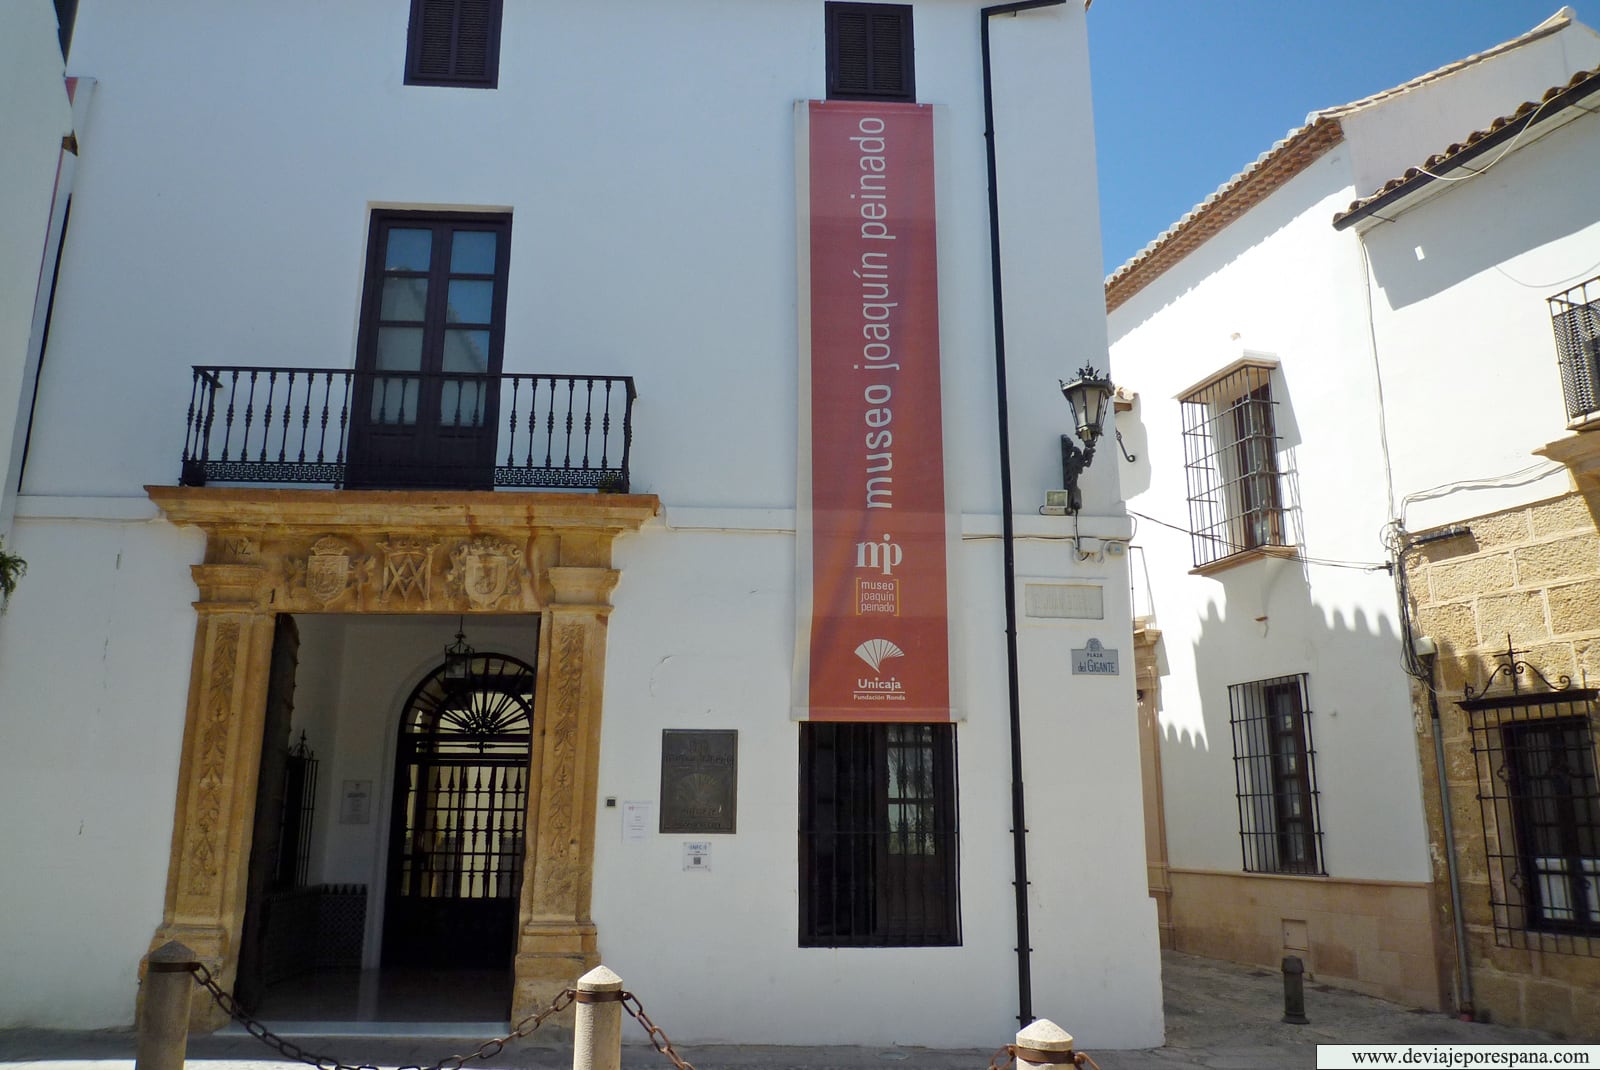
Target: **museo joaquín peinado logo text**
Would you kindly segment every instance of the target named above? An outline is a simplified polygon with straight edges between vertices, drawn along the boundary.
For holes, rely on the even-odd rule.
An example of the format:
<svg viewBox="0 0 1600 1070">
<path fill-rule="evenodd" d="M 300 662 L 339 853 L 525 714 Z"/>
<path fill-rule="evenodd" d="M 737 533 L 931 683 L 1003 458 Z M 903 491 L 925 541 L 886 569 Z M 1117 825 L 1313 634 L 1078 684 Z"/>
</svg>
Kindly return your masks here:
<svg viewBox="0 0 1600 1070">
<path fill-rule="evenodd" d="M 860 616 L 874 615 L 899 617 L 901 603 L 901 582 L 891 574 L 903 561 L 903 548 L 886 532 L 880 540 L 856 543 L 855 615 Z M 858 575 L 864 571 L 869 575 Z"/>
</svg>

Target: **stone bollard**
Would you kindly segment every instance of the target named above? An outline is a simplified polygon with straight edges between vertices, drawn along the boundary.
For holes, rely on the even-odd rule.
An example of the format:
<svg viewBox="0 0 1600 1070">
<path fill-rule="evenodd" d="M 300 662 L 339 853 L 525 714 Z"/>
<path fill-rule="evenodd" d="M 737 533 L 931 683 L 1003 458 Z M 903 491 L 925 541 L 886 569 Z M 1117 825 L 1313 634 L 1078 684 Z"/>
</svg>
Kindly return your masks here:
<svg viewBox="0 0 1600 1070">
<path fill-rule="evenodd" d="M 1285 956 L 1282 961 L 1282 968 L 1284 991 L 1284 1015 L 1282 1021 L 1289 1024 L 1308 1024 L 1309 1020 L 1305 1014 L 1305 1002 L 1303 976 L 1304 968 L 1302 960 L 1296 956 Z"/>
<path fill-rule="evenodd" d="M 1076 1065 L 1073 1036 L 1048 1019 L 1038 1019 L 1016 1034 L 1014 1052 L 1017 1070 L 1065 1065 Z"/>
<path fill-rule="evenodd" d="M 573 1070 L 620 1070 L 622 979 L 603 964 L 583 975 L 576 983 Z"/>
<path fill-rule="evenodd" d="M 198 963 L 195 954 L 187 947 L 176 941 L 170 941 L 147 955 L 143 997 L 138 1019 L 135 1070 L 180 1070 L 184 1068 L 193 983 L 193 970 Z"/>
</svg>

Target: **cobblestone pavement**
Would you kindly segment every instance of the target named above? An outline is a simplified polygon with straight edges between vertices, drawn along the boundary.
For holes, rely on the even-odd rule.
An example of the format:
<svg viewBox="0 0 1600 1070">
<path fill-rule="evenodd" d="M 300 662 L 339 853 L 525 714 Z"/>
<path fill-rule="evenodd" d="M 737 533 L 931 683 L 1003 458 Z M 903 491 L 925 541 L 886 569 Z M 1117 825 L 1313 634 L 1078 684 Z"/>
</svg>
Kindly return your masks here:
<svg viewBox="0 0 1600 1070">
<path fill-rule="evenodd" d="M 1162 959 L 1167 1033 L 1164 1047 L 1132 1051 L 1089 1050 L 1102 1070 L 1290 1070 L 1315 1067 L 1317 1044 L 1533 1044 L 1559 1042 L 1559 1038 L 1543 1032 L 1464 1022 L 1312 983 L 1306 990 L 1307 1026 L 1282 1024 L 1282 980 L 1276 972 L 1168 952 Z M 896 1070 L 986 1070 L 993 1050 L 849 1047 L 683 1046 L 679 1053 L 699 1070 Z M 123 1031 L 80 1033 L 14 1029 L 0 1032 L 0 1066 L 28 1070 L 124 1070 L 132 1066 L 133 1036 Z M 451 1038 L 344 1037 L 321 1039 L 296 1038 L 306 1048 L 387 1066 L 426 1063 L 473 1045 Z M 224 1034 L 192 1038 L 188 1062 L 198 1070 L 286 1070 L 301 1064 L 286 1062 L 250 1036 Z M 537 1070 L 571 1067 L 570 1048 L 522 1042 L 490 1061 L 469 1066 Z M 625 1021 L 624 1070 L 660 1070 L 671 1065 L 647 1046 L 635 1044 L 644 1034 Z"/>
</svg>

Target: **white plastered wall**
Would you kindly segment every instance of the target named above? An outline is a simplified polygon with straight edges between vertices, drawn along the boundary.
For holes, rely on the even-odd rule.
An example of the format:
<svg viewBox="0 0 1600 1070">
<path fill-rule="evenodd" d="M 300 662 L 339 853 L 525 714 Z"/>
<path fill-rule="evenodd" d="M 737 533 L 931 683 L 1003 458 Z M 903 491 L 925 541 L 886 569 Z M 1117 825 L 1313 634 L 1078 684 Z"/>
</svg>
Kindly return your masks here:
<svg viewBox="0 0 1600 1070">
<path fill-rule="evenodd" d="M 197 17 L 189 6 L 82 0 L 73 71 L 99 77 L 93 148 L 81 161 L 18 543 L 37 558 L 28 593 L 0 623 L 0 709 L 36 701 L 59 675 L 83 689 L 82 651 L 166 642 L 104 677 L 120 719 L 161 761 L 135 772 L 110 751 L 73 770 L 89 825 L 119 819 L 117 904 L 81 934 L 75 917 L 93 899 L 68 885 L 17 886 L 5 938 L 83 950 L 17 1002 L 23 957 L 0 956 L 0 1022 L 107 1027 L 131 1020 L 134 969 L 160 917 L 194 621 L 188 565 L 200 560 L 199 536 L 156 523 L 140 488 L 176 478 L 193 363 L 346 367 L 353 361 L 368 213 L 375 206 L 509 209 L 513 217 L 505 370 L 635 375 L 633 489 L 662 497 L 666 521 L 616 544 L 623 576 L 611 617 L 600 795 L 651 799 L 658 788 L 660 727 L 740 729 L 740 832 L 715 839 L 711 874 L 683 874 L 677 839 L 623 845 L 613 812 L 600 810 L 594 907 L 603 953 L 679 1038 L 994 1045 L 1010 1036 L 1016 1006 L 995 393 L 977 3 L 927 0 L 916 8 L 918 96 L 950 110 L 949 170 L 941 173 L 941 318 L 954 488 L 968 538 L 961 553 L 967 722 L 960 728 L 963 947 L 821 950 L 796 948 L 796 728 L 785 712 L 792 646 L 796 359 L 793 101 L 824 93 L 820 4 L 620 1 L 553 9 L 508 4 L 499 88 L 492 93 L 401 86 L 405 11 L 377 0 L 326 5 L 238 4 Z M 1144 893 L 1125 559 L 1076 560 L 1068 520 L 1029 521 L 1018 567 L 1033 576 L 1097 577 L 1108 607 L 1101 622 L 1025 630 L 1020 638 L 1032 870 L 1035 1008 L 1100 1048 L 1159 1043 L 1160 997 L 1153 911 Z M 1059 436 L 1069 421 L 1055 381 L 1104 356 L 1084 12 L 1072 3 L 995 21 L 994 38 L 1016 505 L 1028 515 L 1059 482 Z M 329 736 L 314 852 L 320 880 L 368 881 L 378 865 L 396 706 L 444 638 L 420 624 L 305 617 L 297 724 Z M 108 508 L 138 533 L 139 595 L 112 621 L 84 618 L 79 587 L 116 575 L 111 549 L 90 538 Z M 1126 537 L 1108 446 L 1085 479 L 1085 534 Z M 1066 652 L 1091 636 L 1123 652 L 1122 676 L 1091 681 L 1065 671 Z M 337 785 L 367 778 L 379 782 L 369 831 L 337 826 Z M 94 724 L 85 703 L 54 700 L 41 739 L 73 739 Z M 703 998 L 680 978 L 685 967 L 717 967 L 716 991 L 750 1013 Z M 320 33 L 299 32 L 314 5 Z M 71 877 L 105 876 L 86 860 Z M 30 843 L 54 860 L 54 837 Z M 798 1011 L 774 1020 L 774 1000 Z"/>
<path fill-rule="evenodd" d="M 1566 417 L 1548 299 L 1600 273 L 1600 214 L 1595 207 L 1600 189 L 1600 124 L 1585 116 L 1517 148 L 1486 171 L 1364 233 L 1374 294 L 1375 328 L 1382 362 L 1396 483 L 1408 529 L 1416 531 L 1566 493 L 1572 484 L 1565 468 L 1532 455 L 1533 449 L 1566 435 Z"/>
<path fill-rule="evenodd" d="M 0 539 L 7 537 L 15 490 L 14 451 L 20 448 L 18 423 L 26 420 L 29 398 L 23 397 L 30 340 L 33 336 L 35 301 L 41 283 L 47 285 L 49 265 L 44 262 L 62 140 L 72 129 L 72 114 L 65 90 L 54 8 L 48 0 L 13 0 L 0 11 L 0 147 L 0 281 L 0 453 Z"/>
<path fill-rule="evenodd" d="M 1162 753 L 1169 858 L 1172 866 L 1236 872 L 1242 869 L 1228 686 L 1285 675 L 1308 674 L 1325 868 L 1334 877 L 1418 881 L 1429 877 L 1407 685 L 1398 660 L 1398 629 L 1393 587 L 1387 573 L 1364 570 L 1387 559 L 1381 536 L 1388 512 L 1375 380 L 1362 295 L 1362 263 L 1356 242 L 1330 228 L 1332 215 L 1352 200 L 1347 149 L 1339 145 L 1111 314 L 1112 348 L 1121 384 L 1139 392 L 1138 406 L 1125 422 L 1137 463 L 1123 463 L 1123 488 L 1138 519 L 1155 627 L 1160 628 Z M 1189 536 L 1154 522 L 1190 527 L 1178 395 L 1245 355 L 1280 362 L 1272 377 L 1288 540 L 1298 545 L 1310 561 L 1256 560 L 1208 577 L 1189 575 L 1194 564 Z"/>
</svg>

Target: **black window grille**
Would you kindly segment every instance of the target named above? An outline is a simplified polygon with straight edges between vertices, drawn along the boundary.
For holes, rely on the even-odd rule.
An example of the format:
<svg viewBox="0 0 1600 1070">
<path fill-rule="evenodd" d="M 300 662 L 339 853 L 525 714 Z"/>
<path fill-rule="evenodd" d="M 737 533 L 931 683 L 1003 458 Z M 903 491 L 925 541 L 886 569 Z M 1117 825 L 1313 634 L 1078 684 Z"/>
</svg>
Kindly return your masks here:
<svg viewBox="0 0 1600 1070">
<path fill-rule="evenodd" d="M 1597 385 L 1597 361 L 1600 357 L 1600 276 L 1548 299 L 1555 338 L 1568 420 L 1574 421 L 1600 411 L 1600 389 Z"/>
<path fill-rule="evenodd" d="M 953 725 L 801 724 L 799 865 L 800 869 L 799 944 L 806 947 L 959 945 L 957 827 L 955 797 L 955 730 Z"/>
<path fill-rule="evenodd" d="M 1301 674 L 1232 685 L 1229 692 L 1243 865 L 1245 872 L 1324 874 L 1314 748 L 1311 730 L 1307 675 Z"/>
<path fill-rule="evenodd" d="M 825 5 L 828 99 L 854 99 L 900 101 L 915 101 L 912 7 L 906 5 L 838 2 Z"/>
<path fill-rule="evenodd" d="M 502 7 L 501 0 L 412 0 L 408 36 L 405 83 L 415 85 L 456 86 L 478 88 L 495 88 L 497 84 Z"/>
<path fill-rule="evenodd" d="M 1270 366 L 1246 364 L 1191 391 L 1180 402 L 1193 553 L 1196 568 L 1239 553 L 1285 544 L 1275 412 Z"/>
<path fill-rule="evenodd" d="M 302 730 L 298 743 L 289 749 L 284 768 L 284 784 L 277 867 L 272 883 L 274 889 L 299 889 L 307 885 L 319 763 Z"/>
<path fill-rule="evenodd" d="M 1600 785 L 1596 775 L 1595 690 L 1573 688 L 1542 693 L 1523 693 L 1462 701 L 1469 722 L 1482 820 L 1496 943 L 1501 946 L 1600 957 Z"/>
</svg>

